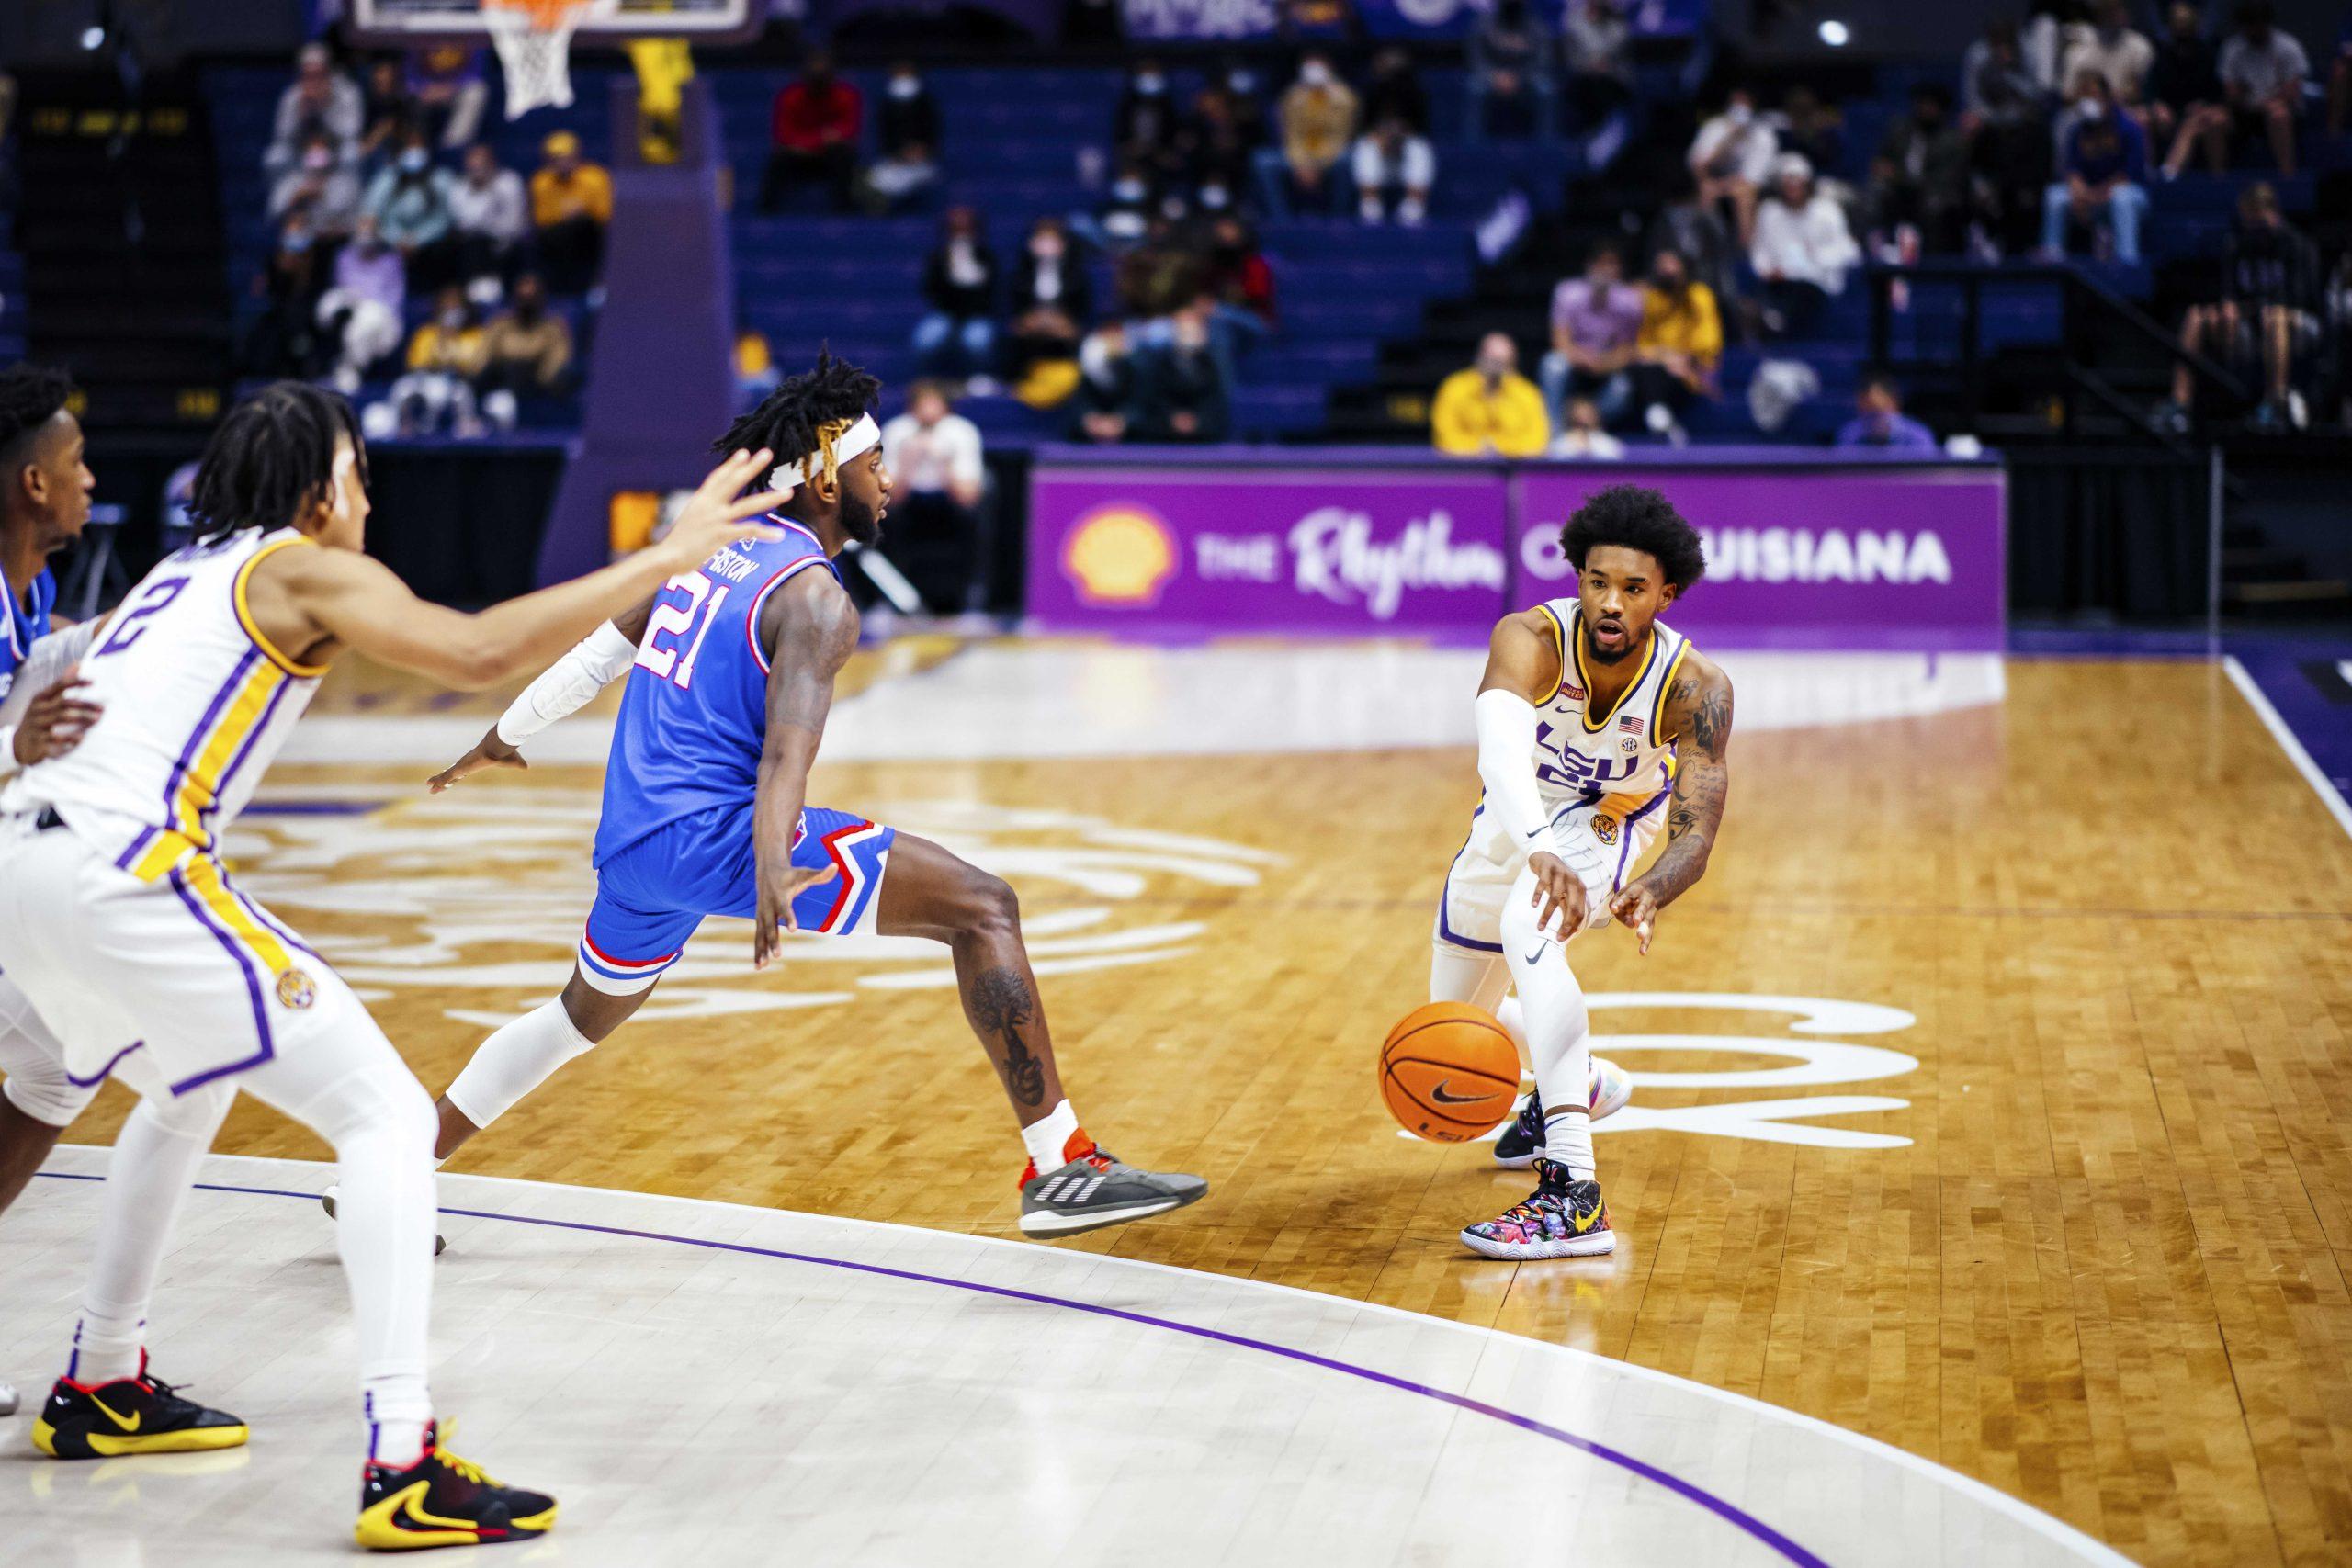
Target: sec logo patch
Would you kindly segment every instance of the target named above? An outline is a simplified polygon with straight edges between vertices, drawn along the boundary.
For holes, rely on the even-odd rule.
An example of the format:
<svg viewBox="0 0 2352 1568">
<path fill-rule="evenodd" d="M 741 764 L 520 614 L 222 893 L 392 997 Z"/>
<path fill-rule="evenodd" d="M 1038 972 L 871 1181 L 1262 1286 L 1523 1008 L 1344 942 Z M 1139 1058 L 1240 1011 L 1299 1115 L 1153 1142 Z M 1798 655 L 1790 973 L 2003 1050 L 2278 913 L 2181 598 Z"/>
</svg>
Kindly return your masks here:
<svg viewBox="0 0 2352 1568">
<path fill-rule="evenodd" d="M 289 968 L 277 976 L 275 985 L 275 995 L 280 1006 L 291 1010 L 305 1010 L 312 1006 L 316 998 L 316 988 L 310 976 L 299 968 Z"/>
</svg>

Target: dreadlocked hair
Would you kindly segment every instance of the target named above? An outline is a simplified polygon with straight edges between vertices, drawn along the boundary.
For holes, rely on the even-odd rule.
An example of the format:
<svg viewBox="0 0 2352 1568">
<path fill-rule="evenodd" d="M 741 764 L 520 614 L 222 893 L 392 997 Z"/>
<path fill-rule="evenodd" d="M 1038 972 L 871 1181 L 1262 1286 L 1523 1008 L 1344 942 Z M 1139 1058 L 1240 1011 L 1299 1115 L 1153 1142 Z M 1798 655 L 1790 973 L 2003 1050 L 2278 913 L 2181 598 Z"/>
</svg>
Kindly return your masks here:
<svg viewBox="0 0 2352 1568">
<path fill-rule="evenodd" d="M 27 440 L 70 403 L 74 389 L 70 377 L 62 370 L 21 362 L 0 372 L 0 463 L 13 468 L 24 454 L 20 449 Z"/>
<path fill-rule="evenodd" d="M 786 379 L 753 410 L 739 418 L 711 447 L 718 455 L 768 448 L 780 465 L 796 469 L 805 482 L 821 470 L 830 485 L 839 482 L 834 445 L 875 403 L 881 387 L 878 378 L 821 349 L 812 370 Z"/>
<path fill-rule="evenodd" d="M 339 395 L 307 383 L 279 380 L 232 409 L 206 446 L 193 485 L 188 509 L 199 525 L 198 538 L 213 538 L 251 525 L 273 529 L 291 525 L 331 492 L 337 438 L 349 438 L 363 487 L 368 479 L 365 444 L 349 404 Z"/>
</svg>

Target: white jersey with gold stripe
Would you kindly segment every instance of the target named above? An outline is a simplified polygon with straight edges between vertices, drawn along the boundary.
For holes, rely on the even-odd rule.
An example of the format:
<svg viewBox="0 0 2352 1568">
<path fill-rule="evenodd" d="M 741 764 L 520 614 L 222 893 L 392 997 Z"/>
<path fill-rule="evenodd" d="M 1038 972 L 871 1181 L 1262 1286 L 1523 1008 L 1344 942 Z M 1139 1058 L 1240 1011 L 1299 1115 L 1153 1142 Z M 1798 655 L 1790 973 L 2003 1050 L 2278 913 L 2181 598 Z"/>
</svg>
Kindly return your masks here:
<svg viewBox="0 0 2352 1568">
<path fill-rule="evenodd" d="M 263 637 L 246 608 L 246 584 L 256 563 L 278 549 L 317 547 L 298 530 L 254 527 L 192 546 L 161 561 L 123 602 L 79 668 L 103 714 L 74 752 L 30 767 L 8 785 L 0 808 L 15 814 L 53 808 L 74 834 L 140 879 L 153 882 L 212 846 L 247 801 L 316 689 L 324 668 L 301 665 Z"/>
<path fill-rule="evenodd" d="M 1646 649 L 1633 656 L 1640 660 L 1634 679 L 1611 708 L 1593 712 L 1578 602 L 1564 598 L 1541 604 L 1561 650 L 1561 679 L 1549 698 L 1536 704 L 1539 723 L 1534 761 L 1540 793 L 1555 805 L 1566 799 L 1591 804 L 1609 796 L 1612 813 L 1660 797 L 1671 786 L 1675 766 L 1674 747 L 1660 737 L 1666 696 L 1690 646 L 1688 638 L 1656 621 Z"/>
</svg>

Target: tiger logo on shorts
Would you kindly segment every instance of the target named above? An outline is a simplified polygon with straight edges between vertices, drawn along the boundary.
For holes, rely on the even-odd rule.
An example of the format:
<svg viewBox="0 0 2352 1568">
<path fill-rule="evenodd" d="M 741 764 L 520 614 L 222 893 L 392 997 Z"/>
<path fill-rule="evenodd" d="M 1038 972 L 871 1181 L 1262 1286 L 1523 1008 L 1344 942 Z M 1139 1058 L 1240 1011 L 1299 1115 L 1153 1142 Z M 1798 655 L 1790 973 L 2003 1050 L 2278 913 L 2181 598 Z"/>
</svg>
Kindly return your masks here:
<svg viewBox="0 0 2352 1568">
<path fill-rule="evenodd" d="M 278 974 L 275 985 L 275 993 L 279 1005 L 289 1010 L 305 1010 L 312 1006 L 316 998 L 315 986 L 310 976 L 299 968 L 289 968 Z"/>
<path fill-rule="evenodd" d="M 1614 846 L 1619 839 L 1620 824 L 1615 818 L 1595 813 L 1590 821 L 1592 831 L 1600 843 L 1606 846 Z"/>
</svg>

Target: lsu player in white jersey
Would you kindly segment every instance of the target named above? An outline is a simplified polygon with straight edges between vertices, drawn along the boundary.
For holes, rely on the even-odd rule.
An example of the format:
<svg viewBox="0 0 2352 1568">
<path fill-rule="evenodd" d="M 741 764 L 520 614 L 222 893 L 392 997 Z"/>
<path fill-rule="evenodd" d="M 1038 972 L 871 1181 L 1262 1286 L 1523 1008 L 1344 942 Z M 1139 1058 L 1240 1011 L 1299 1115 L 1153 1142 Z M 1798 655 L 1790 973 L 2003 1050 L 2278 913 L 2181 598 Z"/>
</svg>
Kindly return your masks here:
<svg viewBox="0 0 2352 1568">
<path fill-rule="evenodd" d="M 365 551 L 366 456 L 348 404 L 315 387 L 281 382 L 232 411 L 206 449 L 191 500 L 205 532 L 150 572 L 112 615 L 79 666 L 99 715 L 74 750 L 35 763 L 0 793 L 0 965 L 31 998 L 75 1082 L 111 1075 L 154 1106 L 178 1108 L 171 1125 L 134 1114 L 111 1162 L 93 1274 L 68 1362 L 33 1428 L 37 1447 L 60 1459 L 220 1449 L 244 1442 L 243 1422 L 184 1399 L 146 1371 L 145 1306 L 175 1212 L 228 1100 L 241 1089 L 315 1131 L 337 1151 L 340 1248 L 353 1300 L 368 1443 L 356 1536 L 363 1546 L 398 1550 L 525 1540 L 553 1525 L 551 1497 L 499 1484 L 439 1447 L 424 1369 L 435 1208 L 433 1103 L 346 985 L 293 933 L 232 882 L 217 847 L 335 657 L 353 649 L 458 688 L 479 689 L 539 667 L 598 625 L 731 543 L 780 536 L 752 519 L 780 497 L 732 498 L 770 463 L 766 452 L 736 454 L 711 474 L 664 541 L 602 570 L 469 616 L 420 601 Z"/>
<path fill-rule="evenodd" d="M 1465 1001 L 1500 1012 L 1506 989 L 1514 990 L 1536 1089 L 1495 1149 L 1503 1165 L 1533 1165 L 1539 1184 L 1529 1200 L 1461 1232 L 1464 1245 L 1486 1257 L 1522 1259 L 1605 1255 L 1615 1247 L 1593 1156 L 1589 1121 L 1594 1111 L 1587 1003 L 1564 952 L 1572 937 L 1615 921 L 1629 928 L 1646 954 L 1659 912 L 1703 874 L 1726 800 L 1732 687 L 1721 670 L 1656 617 L 1703 575 L 1704 550 L 1698 534 L 1657 491 L 1620 484 L 1597 492 L 1565 525 L 1560 547 L 1577 572 L 1577 592 L 1498 623 L 1475 709 L 1483 796 L 1447 877 L 1433 932 L 1430 999 Z M 1632 874 L 1664 821 L 1668 845 L 1646 872 Z"/>
</svg>

